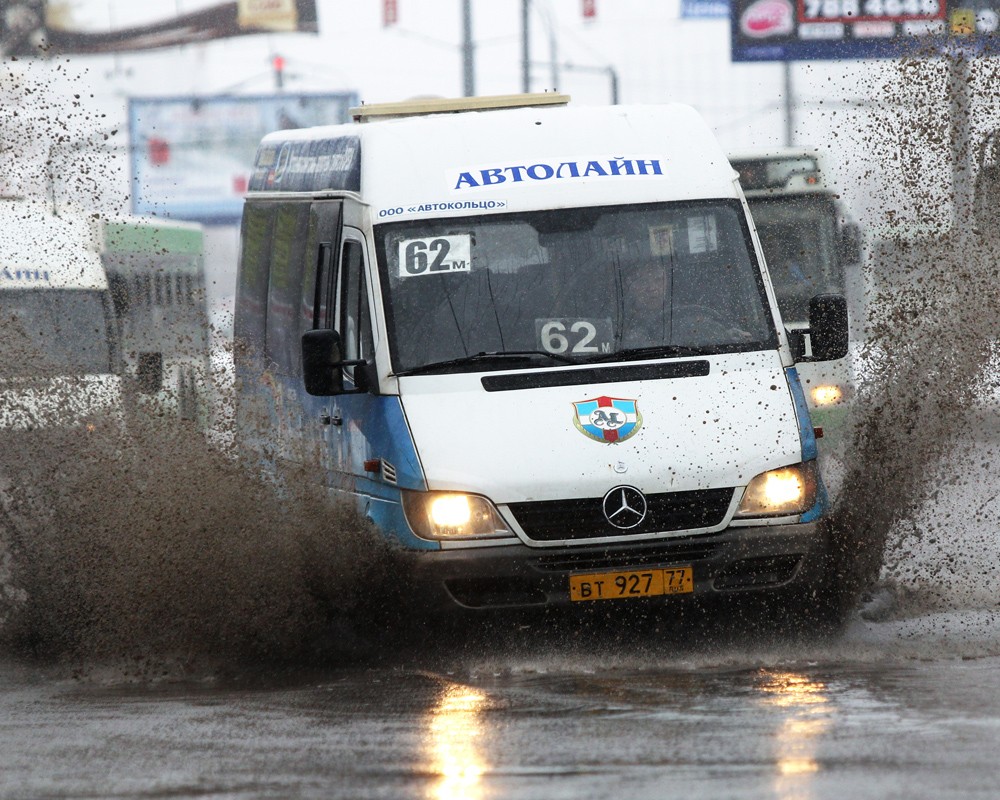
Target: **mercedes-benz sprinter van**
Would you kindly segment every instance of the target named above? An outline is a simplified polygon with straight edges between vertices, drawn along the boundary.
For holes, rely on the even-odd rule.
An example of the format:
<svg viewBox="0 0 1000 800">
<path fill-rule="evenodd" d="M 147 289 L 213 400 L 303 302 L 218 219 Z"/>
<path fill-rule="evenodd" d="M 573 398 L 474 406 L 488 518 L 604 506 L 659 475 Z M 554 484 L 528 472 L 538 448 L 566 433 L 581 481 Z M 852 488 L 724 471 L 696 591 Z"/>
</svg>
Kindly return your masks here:
<svg viewBox="0 0 1000 800">
<path fill-rule="evenodd" d="M 842 358 L 848 343 L 844 298 L 824 294 L 810 300 L 809 331 L 786 331 L 737 175 L 705 122 L 686 105 L 570 107 L 565 96 L 546 94 L 361 106 L 353 124 L 273 133 L 260 143 L 243 215 L 235 317 L 238 441 L 248 453 L 296 465 L 351 503 L 397 544 L 424 596 L 471 608 L 679 601 L 671 596 L 795 590 L 807 599 L 838 585 L 814 433 L 795 362 Z"/>
</svg>

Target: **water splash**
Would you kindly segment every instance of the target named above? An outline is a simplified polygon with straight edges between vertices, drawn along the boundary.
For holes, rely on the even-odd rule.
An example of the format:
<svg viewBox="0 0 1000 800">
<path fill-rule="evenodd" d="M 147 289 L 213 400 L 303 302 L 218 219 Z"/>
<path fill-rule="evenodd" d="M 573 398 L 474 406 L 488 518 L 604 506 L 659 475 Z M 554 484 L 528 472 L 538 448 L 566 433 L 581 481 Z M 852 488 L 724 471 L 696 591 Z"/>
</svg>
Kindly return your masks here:
<svg viewBox="0 0 1000 800">
<path fill-rule="evenodd" d="M 75 662 L 88 660 L 271 663 L 350 658 L 358 646 L 358 631 L 379 623 L 383 606 L 369 599 L 392 600 L 392 553 L 362 518 L 297 475 L 287 475 L 282 491 L 228 454 L 210 445 L 202 433 L 173 420 L 149 417 L 126 438 L 114 430 L 42 430 L 7 435 L 3 444 L 9 577 L 3 640 L 17 652 Z"/>
</svg>

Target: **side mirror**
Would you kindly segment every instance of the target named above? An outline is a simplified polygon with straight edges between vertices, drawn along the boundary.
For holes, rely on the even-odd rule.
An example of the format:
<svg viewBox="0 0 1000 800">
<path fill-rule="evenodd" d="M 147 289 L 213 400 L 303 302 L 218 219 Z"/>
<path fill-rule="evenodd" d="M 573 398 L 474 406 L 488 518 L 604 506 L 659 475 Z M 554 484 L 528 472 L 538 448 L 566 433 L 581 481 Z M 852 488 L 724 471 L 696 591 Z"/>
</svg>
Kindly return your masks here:
<svg viewBox="0 0 1000 800">
<path fill-rule="evenodd" d="M 155 394 L 163 388 L 163 357 L 161 352 L 142 352 L 137 355 L 136 376 L 136 386 L 139 393 L 146 394 Z"/>
<path fill-rule="evenodd" d="M 344 393 L 342 369 L 341 340 L 338 331 L 330 329 L 320 329 L 304 332 L 301 342 L 303 381 L 308 394 L 316 396 L 330 396 Z"/>
<path fill-rule="evenodd" d="M 809 361 L 827 361 L 840 359 L 847 355 L 849 339 L 849 320 L 846 300 L 842 295 L 832 294 L 821 294 L 811 298 L 809 305 L 810 338 L 812 354 Z"/>
<path fill-rule="evenodd" d="M 838 250 L 838 259 L 841 265 L 861 263 L 862 257 L 862 239 L 860 227 L 857 223 L 849 222 L 843 225 L 839 233 Z"/>
</svg>

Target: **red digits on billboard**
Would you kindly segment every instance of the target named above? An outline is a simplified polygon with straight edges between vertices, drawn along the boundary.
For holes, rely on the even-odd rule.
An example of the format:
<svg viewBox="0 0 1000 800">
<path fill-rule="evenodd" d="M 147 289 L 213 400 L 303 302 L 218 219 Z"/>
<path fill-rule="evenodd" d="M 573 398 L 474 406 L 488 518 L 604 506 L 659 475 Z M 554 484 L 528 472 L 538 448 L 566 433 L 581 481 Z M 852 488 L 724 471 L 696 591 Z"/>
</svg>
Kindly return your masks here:
<svg viewBox="0 0 1000 800">
<path fill-rule="evenodd" d="M 388 27 L 397 23 L 398 15 L 397 0 L 383 0 L 383 26 Z"/>
</svg>

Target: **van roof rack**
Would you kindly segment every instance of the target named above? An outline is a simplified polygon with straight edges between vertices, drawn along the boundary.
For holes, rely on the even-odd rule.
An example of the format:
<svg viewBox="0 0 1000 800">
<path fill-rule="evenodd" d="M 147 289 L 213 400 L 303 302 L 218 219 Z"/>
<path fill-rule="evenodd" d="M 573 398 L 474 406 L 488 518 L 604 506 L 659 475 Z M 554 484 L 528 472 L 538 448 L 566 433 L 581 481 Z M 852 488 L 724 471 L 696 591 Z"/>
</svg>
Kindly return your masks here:
<svg viewBox="0 0 1000 800">
<path fill-rule="evenodd" d="M 369 104 L 351 108 L 349 112 L 355 122 L 444 113 L 453 113 L 476 110 L 492 110 L 525 107 L 567 105 L 570 99 L 569 95 L 551 92 L 521 94 L 452 98 L 421 98 L 391 103 Z"/>
</svg>

